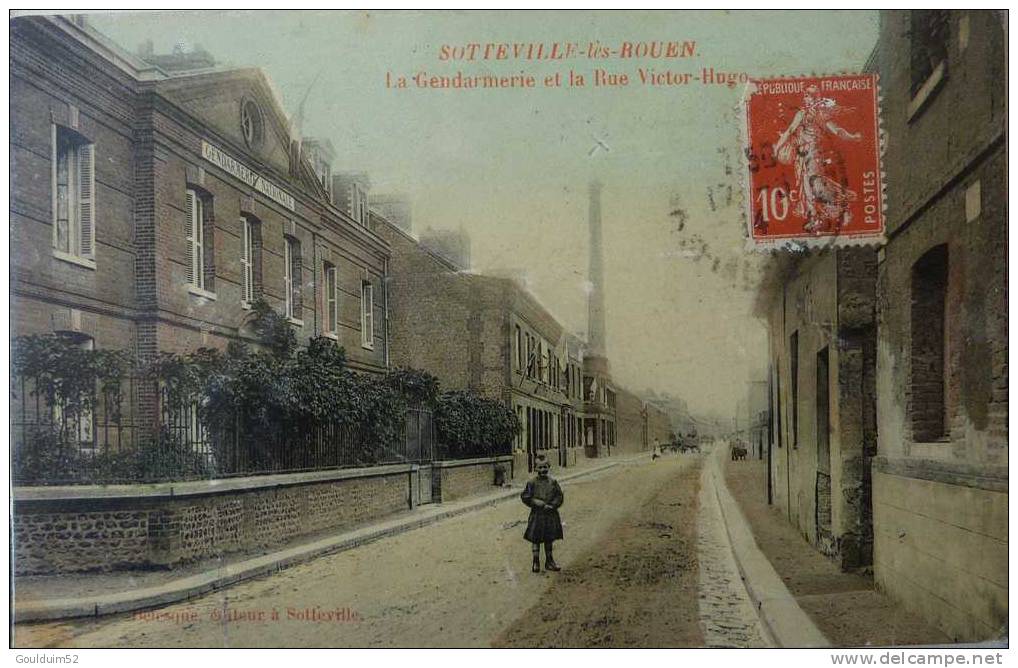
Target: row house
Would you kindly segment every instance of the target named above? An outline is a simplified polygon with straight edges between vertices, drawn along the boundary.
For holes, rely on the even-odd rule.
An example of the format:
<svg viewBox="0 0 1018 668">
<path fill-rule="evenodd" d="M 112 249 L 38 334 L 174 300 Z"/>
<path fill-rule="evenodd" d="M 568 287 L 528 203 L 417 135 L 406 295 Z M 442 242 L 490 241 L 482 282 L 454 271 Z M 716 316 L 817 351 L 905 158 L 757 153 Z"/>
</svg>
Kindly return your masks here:
<svg viewBox="0 0 1018 668">
<path fill-rule="evenodd" d="M 310 141 L 304 148 L 292 130 L 272 84 L 259 69 L 218 68 L 198 58 L 199 69 L 160 67 L 123 51 L 83 22 L 58 16 L 19 17 L 11 22 L 11 150 L 12 334 L 57 334 L 86 347 L 129 349 L 144 357 L 160 351 L 187 352 L 202 346 L 224 348 L 229 341 L 252 341 L 251 304 L 261 298 L 287 317 L 301 343 L 315 336 L 331 337 L 345 348 L 352 369 L 381 373 L 386 367 L 384 280 L 389 249 L 385 242 L 334 202 L 330 178 L 323 178 L 322 146 Z"/>
<path fill-rule="evenodd" d="M 877 257 L 877 452 L 873 464 L 874 573 L 878 586 L 958 640 L 973 641 L 1006 637 L 1008 617 L 1008 312 L 1007 293 L 1006 12 L 994 11 L 912 10 L 882 12 L 876 57 L 883 94 L 884 126 L 889 138 L 884 160 L 888 187 L 887 243 Z"/>
<path fill-rule="evenodd" d="M 452 244 L 445 233 L 440 244 L 424 243 L 413 235 L 407 207 L 392 196 L 384 196 L 385 210 L 393 213 L 394 221 L 372 210 L 373 229 L 388 242 L 392 250 L 388 287 L 390 335 L 392 343 L 392 365 L 421 368 L 435 375 L 445 389 L 469 389 L 504 402 L 516 414 L 522 427 L 515 446 L 522 465 L 532 469 L 534 458 L 542 452 L 560 466 L 573 465 L 584 442 L 585 403 L 582 340 L 569 332 L 531 295 L 511 279 L 470 273 L 463 265 L 470 256 L 461 239 Z"/>
<path fill-rule="evenodd" d="M 879 39 L 867 69 L 880 73 L 885 141 L 887 241 L 881 248 L 850 248 L 772 259 L 756 305 L 769 330 L 771 441 L 768 483 L 773 501 L 810 542 L 848 568 L 871 565 L 878 587 L 958 641 L 978 641 L 1006 637 L 1008 613 L 1008 380 L 1007 347 L 1005 15 L 992 11 L 915 10 L 881 12 Z"/>
</svg>

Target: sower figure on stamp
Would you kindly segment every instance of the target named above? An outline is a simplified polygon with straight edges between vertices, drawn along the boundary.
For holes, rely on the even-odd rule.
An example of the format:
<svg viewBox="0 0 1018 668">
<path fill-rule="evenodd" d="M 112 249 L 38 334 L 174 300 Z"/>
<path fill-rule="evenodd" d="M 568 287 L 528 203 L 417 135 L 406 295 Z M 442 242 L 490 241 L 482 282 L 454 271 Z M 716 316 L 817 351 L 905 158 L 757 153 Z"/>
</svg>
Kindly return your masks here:
<svg viewBox="0 0 1018 668">
<path fill-rule="evenodd" d="M 527 527 L 523 537 L 532 544 L 533 561 L 532 572 L 540 572 L 540 546 L 543 542 L 545 548 L 545 568 L 549 571 L 557 571 L 561 570 L 553 558 L 553 541 L 563 539 L 563 531 L 558 509 L 564 501 L 564 495 L 558 482 L 549 475 L 550 465 L 545 455 L 538 455 L 536 463 L 537 476 L 529 481 L 521 495 L 521 501 L 531 509 Z"/>
<path fill-rule="evenodd" d="M 818 86 L 811 85 L 805 89 L 802 108 L 797 111 L 788 127 L 775 143 L 773 149 L 780 162 L 794 165 L 796 181 L 794 203 L 797 213 L 805 222 L 803 229 L 808 232 L 817 231 L 828 221 L 838 225 L 850 223 L 848 203 L 856 199 L 857 193 L 849 188 L 842 167 L 840 157 L 832 153 L 822 140 L 826 132 L 845 141 L 859 142 L 863 135 L 850 132 L 835 123 L 834 117 L 849 110 L 839 108 L 834 100 L 820 97 Z"/>
</svg>

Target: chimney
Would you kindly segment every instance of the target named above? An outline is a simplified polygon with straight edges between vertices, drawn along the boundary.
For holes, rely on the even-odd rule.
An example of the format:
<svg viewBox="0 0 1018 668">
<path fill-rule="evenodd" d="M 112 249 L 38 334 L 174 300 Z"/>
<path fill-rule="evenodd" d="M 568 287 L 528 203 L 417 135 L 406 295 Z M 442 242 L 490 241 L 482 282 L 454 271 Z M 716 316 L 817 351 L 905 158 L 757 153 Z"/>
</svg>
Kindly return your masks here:
<svg viewBox="0 0 1018 668">
<path fill-rule="evenodd" d="M 590 230 L 589 257 L 589 273 L 590 291 L 588 295 L 588 357 L 606 357 L 606 339 L 604 299 L 604 267 L 601 216 L 601 196 L 602 184 L 595 179 L 589 186 L 589 226 Z"/>
</svg>

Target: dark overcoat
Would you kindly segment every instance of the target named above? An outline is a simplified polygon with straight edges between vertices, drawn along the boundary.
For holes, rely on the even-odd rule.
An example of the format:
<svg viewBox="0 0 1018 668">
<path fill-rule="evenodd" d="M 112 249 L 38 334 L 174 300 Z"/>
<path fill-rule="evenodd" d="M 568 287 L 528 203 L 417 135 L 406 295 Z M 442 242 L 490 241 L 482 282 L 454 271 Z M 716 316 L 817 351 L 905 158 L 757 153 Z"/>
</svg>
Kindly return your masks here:
<svg viewBox="0 0 1018 668">
<path fill-rule="evenodd" d="M 558 509 L 564 503 L 564 495 L 558 482 L 551 477 L 543 478 L 538 477 L 529 481 L 521 494 L 521 499 L 531 510 L 524 536 L 526 540 L 536 544 L 549 542 L 563 538 L 563 531 Z M 532 504 L 534 499 L 539 499 L 545 502 L 545 507 L 536 507 Z"/>
</svg>

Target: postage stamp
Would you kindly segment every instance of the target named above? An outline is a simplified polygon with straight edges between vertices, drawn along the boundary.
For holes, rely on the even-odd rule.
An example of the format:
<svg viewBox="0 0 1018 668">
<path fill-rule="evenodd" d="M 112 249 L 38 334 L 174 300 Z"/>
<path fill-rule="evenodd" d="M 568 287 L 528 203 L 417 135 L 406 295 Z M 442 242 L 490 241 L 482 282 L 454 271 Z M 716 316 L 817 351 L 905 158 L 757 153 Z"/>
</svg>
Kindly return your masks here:
<svg viewBox="0 0 1018 668">
<path fill-rule="evenodd" d="M 748 83 L 743 103 L 745 126 L 742 147 L 745 159 L 745 197 L 749 240 L 757 248 L 776 248 L 791 243 L 824 246 L 880 242 L 884 235 L 883 183 L 881 170 L 877 75 L 861 74 L 796 78 L 754 79 Z"/>
</svg>

